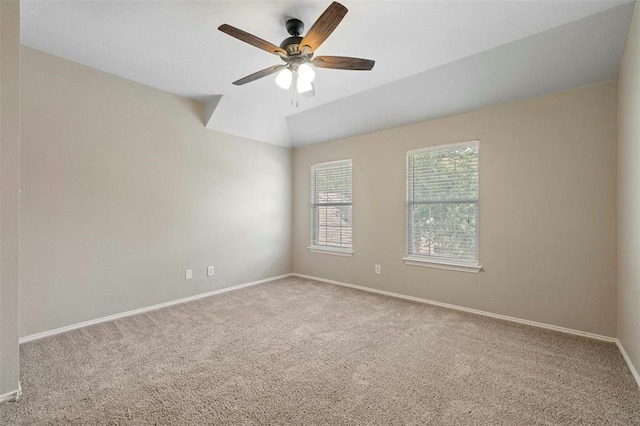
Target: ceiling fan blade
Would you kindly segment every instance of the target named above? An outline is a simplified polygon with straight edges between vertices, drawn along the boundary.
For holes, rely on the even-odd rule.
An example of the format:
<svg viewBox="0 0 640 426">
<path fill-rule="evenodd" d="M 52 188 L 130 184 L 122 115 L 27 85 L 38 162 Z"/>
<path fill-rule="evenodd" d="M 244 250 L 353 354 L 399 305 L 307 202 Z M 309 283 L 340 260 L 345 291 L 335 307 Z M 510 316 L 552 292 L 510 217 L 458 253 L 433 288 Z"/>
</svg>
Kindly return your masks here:
<svg viewBox="0 0 640 426">
<path fill-rule="evenodd" d="M 240 86 L 272 74 L 286 67 L 286 65 L 277 65 L 259 71 L 249 75 L 232 83 L 235 85 Z"/>
<path fill-rule="evenodd" d="M 337 2 L 333 2 L 323 13 L 313 25 L 304 37 L 300 44 L 301 50 L 307 45 L 311 50 L 313 52 L 329 37 L 344 17 L 348 11 L 346 7 Z"/>
<path fill-rule="evenodd" d="M 282 56 L 287 56 L 286 51 L 279 47 L 258 37 L 239 29 L 234 27 L 227 24 L 224 24 L 217 28 L 223 32 L 231 36 L 268 52 L 271 53 Z"/>
<path fill-rule="evenodd" d="M 312 64 L 317 67 L 322 68 L 326 68 L 346 70 L 370 70 L 374 67 L 375 61 L 366 59 L 349 57 L 329 56 L 321 56 L 313 59 Z"/>
</svg>

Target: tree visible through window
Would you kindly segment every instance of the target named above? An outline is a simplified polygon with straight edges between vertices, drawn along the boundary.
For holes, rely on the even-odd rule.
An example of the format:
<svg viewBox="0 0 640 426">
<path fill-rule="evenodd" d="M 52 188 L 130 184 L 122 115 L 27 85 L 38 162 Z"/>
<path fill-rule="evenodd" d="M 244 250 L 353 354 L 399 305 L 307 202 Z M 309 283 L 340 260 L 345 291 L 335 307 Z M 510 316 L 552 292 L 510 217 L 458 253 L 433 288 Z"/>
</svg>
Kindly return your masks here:
<svg viewBox="0 0 640 426">
<path fill-rule="evenodd" d="M 313 165 L 311 169 L 312 175 L 311 179 L 312 193 L 311 210 L 312 216 L 311 247 L 340 251 L 350 251 L 352 247 L 352 164 L 351 159 L 333 162 Z"/>
<path fill-rule="evenodd" d="M 479 149 L 478 141 L 449 145 L 407 152 L 407 193 L 408 197 L 407 215 L 408 225 L 407 246 L 408 256 L 421 259 L 474 265 L 478 265 L 478 195 Z"/>
</svg>

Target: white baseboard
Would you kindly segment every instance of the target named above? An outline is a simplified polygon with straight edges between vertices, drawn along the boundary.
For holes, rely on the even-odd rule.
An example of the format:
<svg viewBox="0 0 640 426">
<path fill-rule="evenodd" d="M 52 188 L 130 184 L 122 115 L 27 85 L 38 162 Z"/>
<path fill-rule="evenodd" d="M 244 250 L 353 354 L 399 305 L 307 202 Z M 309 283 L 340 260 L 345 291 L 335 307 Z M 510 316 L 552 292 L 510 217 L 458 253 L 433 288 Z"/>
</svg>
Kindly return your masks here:
<svg viewBox="0 0 640 426">
<path fill-rule="evenodd" d="M 125 317 L 139 314 L 171 306 L 184 303 L 211 296 L 248 287 L 291 276 L 293 274 L 283 274 L 285 275 L 276 276 L 238 285 L 196 295 L 167 302 L 149 306 L 87 321 L 23 337 L 18 340 L 20 344 L 29 342 L 58 334 L 100 323 L 114 320 Z"/>
<path fill-rule="evenodd" d="M 565 333 L 587 337 L 598 340 L 609 342 L 616 342 L 617 338 L 567 328 L 539 322 L 488 312 L 446 303 L 439 302 L 407 295 L 356 285 L 328 279 L 296 273 L 290 274 L 299 277 L 328 283 L 360 290 L 418 302 L 442 307 L 475 314 L 504 320 L 508 321 L 557 331 Z"/>
<path fill-rule="evenodd" d="M 623 357 L 635 380 L 639 387 L 640 387 L 640 376 L 623 346 L 619 339 L 616 339 L 616 343 Z"/>
<path fill-rule="evenodd" d="M 2 403 L 8 401 L 15 401 L 19 400 L 19 399 L 22 394 L 21 384 L 19 381 L 18 386 L 19 384 L 18 389 L 2 395 L 0 395 L 0 403 Z"/>
</svg>

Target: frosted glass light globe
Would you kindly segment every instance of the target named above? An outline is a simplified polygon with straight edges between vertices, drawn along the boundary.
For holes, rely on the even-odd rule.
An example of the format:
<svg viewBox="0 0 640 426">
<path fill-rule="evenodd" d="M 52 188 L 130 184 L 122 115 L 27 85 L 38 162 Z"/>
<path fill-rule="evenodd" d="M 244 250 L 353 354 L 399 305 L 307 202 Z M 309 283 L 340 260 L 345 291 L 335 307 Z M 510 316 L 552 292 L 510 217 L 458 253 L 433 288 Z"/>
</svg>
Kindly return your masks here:
<svg viewBox="0 0 640 426">
<path fill-rule="evenodd" d="M 287 68 L 286 68 L 282 70 L 277 74 L 275 81 L 278 86 L 286 90 L 290 88 L 292 82 L 293 76 L 291 70 Z"/>
<path fill-rule="evenodd" d="M 298 74 L 299 78 L 300 78 L 309 82 L 309 83 L 313 82 L 313 81 L 315 77 L 315 72 L 312 66 L 307 63 L 302 63 L 298 68 Z"/>
</svg>

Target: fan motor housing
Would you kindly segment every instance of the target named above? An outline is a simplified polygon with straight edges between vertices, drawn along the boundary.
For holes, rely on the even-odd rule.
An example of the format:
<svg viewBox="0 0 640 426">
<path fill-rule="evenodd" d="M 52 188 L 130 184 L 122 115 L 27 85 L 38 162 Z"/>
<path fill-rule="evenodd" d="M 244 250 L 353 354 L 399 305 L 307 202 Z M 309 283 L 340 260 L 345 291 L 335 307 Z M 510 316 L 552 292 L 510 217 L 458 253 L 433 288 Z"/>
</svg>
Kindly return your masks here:
<svg viewBox="0 0 640 426">
<path fill-rule="evenodd" d="M 302 41 L 303 37 L 297 36 L 293 36 L 285 39 L 280 45 L 282 49 L 286 50 L 288 55 L 295 55 L 300 53 L 300 49 L 299 49 L 301 41 Z"/>
<path fill-rule="evenodd" d="M 301 36 L 304 30 L 304 25 L 302 21 L 294 18 L 295 19 L 290 19 L 286 22 L 286 26 L 287 32 L 292 36 L 285 39 L 279 46 L 286 51 L 289 56 L 296 56 L 301 54 L 300 48 L 300 44 L 303 38 L 302 36 Z"/>
</svg>

